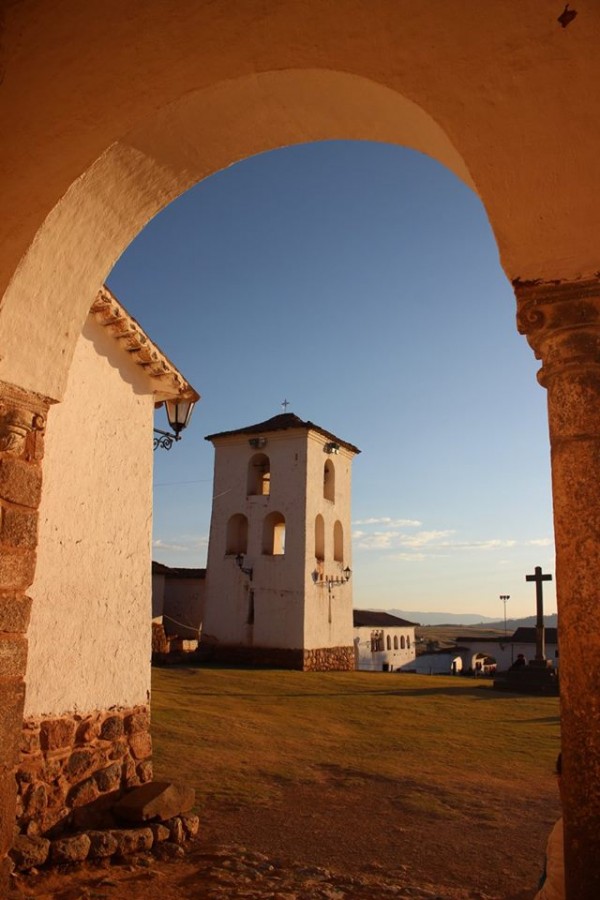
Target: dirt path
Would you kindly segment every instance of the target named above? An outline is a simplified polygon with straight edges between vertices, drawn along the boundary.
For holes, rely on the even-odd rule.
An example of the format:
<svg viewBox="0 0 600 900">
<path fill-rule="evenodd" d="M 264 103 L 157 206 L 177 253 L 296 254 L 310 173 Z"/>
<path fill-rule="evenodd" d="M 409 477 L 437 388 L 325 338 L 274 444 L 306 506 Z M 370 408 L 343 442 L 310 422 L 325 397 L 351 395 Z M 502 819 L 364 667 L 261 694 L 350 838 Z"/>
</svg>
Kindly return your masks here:
<svg viewBox="0 0 600 900">
<path fill-rule="evenodd" d="M 331 767 L 318 783 L 283 786 L 279 801 L 269 806 L 203 809 L 200 839 L 191 845 L 182 859 L 160 861 L 151 857 L 99 868 L 89 865 L 67 871 L 15 877 L 11 898 L 35 898 L 41 900 L 157 900 L 245 898 L 284 900 L 339 900 L 346 898 L 426 897 L 454 900 L 527 900 L 533 896 L 540 869 L 545 839 L 558 810 L 547 785 L 532 785 L 525 796 L 508 785 L 499 793 L 479 784 L 464 783 L 473 815 L 456 815 L 442 794 L 422 796 L 422 809 L 414 786 L 378 779 L 353 778 Z"/>
</svg>

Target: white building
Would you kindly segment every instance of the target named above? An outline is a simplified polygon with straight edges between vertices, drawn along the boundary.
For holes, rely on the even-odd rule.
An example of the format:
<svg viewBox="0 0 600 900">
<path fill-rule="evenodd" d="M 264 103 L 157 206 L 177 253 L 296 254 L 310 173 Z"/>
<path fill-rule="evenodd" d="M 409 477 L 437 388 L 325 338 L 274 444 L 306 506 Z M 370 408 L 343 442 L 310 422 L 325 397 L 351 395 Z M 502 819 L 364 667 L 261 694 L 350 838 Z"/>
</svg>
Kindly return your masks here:
<svg viewBox="0 0 600 900">
<path fill-rule="evenodd" d="M 206 437 L 215 447 L 214 494 L 208 554 L 203 642 L 212 646 L 216 658 L 261 663 L 303 669 L 353 669 L 351 553 L 351 464 L 359 449 L 322 428 L 287 412 L 255 425 Z"/>
<path fill-rule="evenodd" d="M 392 671 L 414 663 L 416 651 L 415 638 L 415 630 L 416 624 L 384 612 L 378 611 L 354 610 L 353 615 L 356 668 L 360 670 L 381 671 Z"/>
<path fill-rule="evenodd" d="M 460 648 L 447 648 L 420 654 L 410 663 L 403 666 L 401 671 L 426 675 L 451 675 L 460 673 L 462 669 L 462 661 L 460 653 Z"/>
<path fill-rule="evenodd" d="M 507 671 L 521 653 L 528 662 L 535 659 L 536 649 L 536 627 L 519 627 L 514 633 L 505 637 L 475 638 L 469 637 L 468 633 L 461 635 L 456 638 L 462 660 L 463 671 L 476 671 L 478 655 L 490 657 L 496 662 L 496 672 Z M 545 628 L 545 654 L 547 659 L 552 662 L 553 668 L 558 668 L 558 649 L 557 628 Z"/>
</svg>

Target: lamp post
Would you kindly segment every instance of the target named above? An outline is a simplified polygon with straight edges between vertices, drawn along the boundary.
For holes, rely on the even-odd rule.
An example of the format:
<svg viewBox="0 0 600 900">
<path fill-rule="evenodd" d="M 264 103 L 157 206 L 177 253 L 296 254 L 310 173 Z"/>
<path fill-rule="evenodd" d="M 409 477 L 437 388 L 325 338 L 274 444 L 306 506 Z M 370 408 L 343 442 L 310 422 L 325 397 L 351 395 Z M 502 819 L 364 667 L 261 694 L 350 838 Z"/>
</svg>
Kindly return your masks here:
<svg viewBox="0 0 600 900">
<path fill-rule="evenodd" d="M 504 605 L 504 632 L 506 638 L 507 630 L 506 606 L 508 600 L 510 599 L 510 595 L 500 595 L 500 599 Z"/>
<path fill-rule="evenodd" d="M 319 579 L 319 572 L 316 570 L 312 572 L 312 578 L 315 585 L 322 587 L 327 587 L 330 595 L 334 586 L 338 586 L 346 583 L 351 579 L 352 571 L 348 565 L 342 571 L 341 575 L 333 576 L 327 576 L 323 579 Z"/>
<path fill-rule="evenodd" d="M 181 433 L 189 424 L 196 400 L 186 399 L 170 400 L 165 401 L 166 412 L 169 425 L 173 433 L 168 432 L 158 429 L 154 429 L 154 444 L 153 449 L 161 448 L 167 450 L 171 449 L 173 442 L 181 440 Z"/>
<path fill-rule="evenodd" d="M 332 619 L 332 592 L 334 587 L 345 584 L 351 579 L 352 571 L 348 565 L 342 571 L 340 575 L 332 576 L 325 576 L 325 579 L 320 578 L 320 574 L 316 569 L 312 573 L 312 579 L 316 587 L 326 587 L 328 591 L 328 621 L 331 625 Z"/>
</svg>

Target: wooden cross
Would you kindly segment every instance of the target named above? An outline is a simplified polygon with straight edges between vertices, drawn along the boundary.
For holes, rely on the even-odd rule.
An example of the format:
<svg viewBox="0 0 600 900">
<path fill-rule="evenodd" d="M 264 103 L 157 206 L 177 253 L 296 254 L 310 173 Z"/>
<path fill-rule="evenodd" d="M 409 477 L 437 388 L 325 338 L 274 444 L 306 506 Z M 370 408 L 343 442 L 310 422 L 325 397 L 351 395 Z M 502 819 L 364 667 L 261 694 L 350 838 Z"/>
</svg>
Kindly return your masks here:
<svg viewBox="0 0 600 900">
<path fill-rule="evenodd" d="M 545 634 L 543 614 L 543 581 L 552 581 L 552 575 L 548 574 L 542 574 L 542 568 L 536 565 L 533 575 L 526 575 L 526 582 L 535 582 L 536 588 L 536 661 L 545 661 Z"/>
</svg>

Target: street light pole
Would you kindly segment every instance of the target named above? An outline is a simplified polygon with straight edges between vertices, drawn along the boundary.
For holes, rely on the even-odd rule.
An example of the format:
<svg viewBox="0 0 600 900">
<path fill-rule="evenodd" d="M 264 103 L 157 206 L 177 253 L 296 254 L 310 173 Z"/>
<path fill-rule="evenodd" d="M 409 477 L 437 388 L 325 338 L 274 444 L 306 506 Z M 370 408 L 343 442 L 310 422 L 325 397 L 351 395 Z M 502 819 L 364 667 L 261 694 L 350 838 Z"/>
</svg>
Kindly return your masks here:
<svg viewBox="0 0 600 900">
<path fill-rule="evenodd" d="M 504 627 L 505 639 L 507 634 L 507 627 L 506 606 L 507 602 L 510 598 L 510 595 L 500 595 L 500 599 L 504 605 Z"/>
</svg>

